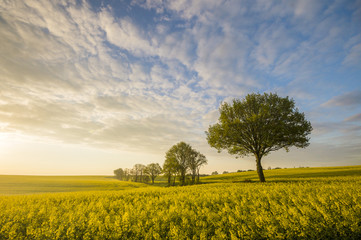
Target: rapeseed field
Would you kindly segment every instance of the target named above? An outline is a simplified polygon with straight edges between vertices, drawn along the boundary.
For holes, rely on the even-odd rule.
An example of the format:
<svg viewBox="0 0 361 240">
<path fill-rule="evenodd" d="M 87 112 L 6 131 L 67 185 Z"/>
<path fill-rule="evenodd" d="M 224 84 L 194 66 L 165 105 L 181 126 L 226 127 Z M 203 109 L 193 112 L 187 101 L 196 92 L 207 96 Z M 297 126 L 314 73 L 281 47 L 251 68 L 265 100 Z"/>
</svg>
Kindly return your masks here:
<svg viewBox="0 0 361 240">
<path fill-rule="evenodd" d="M 68 193 L 54 193 L 30 195 L 0 196 L 0 239 L 361 239 L 361 176 L 358 171 L 359 167 L 353 167 L 347 175 L 345 169 L 336 171 L 330 175 L 326 174 L 314 175 L 319 170 L 311 169 L 298 170 L 301 177 L 288 177 L 287 170 L 271 170 L 268 174 L 269 181 L 265 183 L 240 181 L 249 173 L 229 174 L 228 181 L 222 182 L 214 177 L 206 177 L 202 182 L 220 181 L 220 182 L 190 186 L 165 188 L 153 187 L 130 189 L 119 191 L 92 191 Z M 307 170 L 312 174 L 307 177 Z M 230 176 L 235 176 L 233 183 Z M 297 170 L 289 169 L 290 173 Z"/>
</svg>

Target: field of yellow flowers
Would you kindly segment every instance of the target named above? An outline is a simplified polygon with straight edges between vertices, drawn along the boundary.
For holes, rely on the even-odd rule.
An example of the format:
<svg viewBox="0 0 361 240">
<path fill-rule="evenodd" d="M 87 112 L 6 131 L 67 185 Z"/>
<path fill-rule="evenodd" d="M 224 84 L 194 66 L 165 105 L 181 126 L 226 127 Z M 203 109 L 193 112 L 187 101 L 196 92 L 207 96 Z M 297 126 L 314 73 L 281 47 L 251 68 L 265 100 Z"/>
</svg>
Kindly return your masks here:
<svg viewBox="0 0 361 240">
<path fill-rule="evenodd" d="M 68 193 L 58 193 L 31 195 L 0 196 L 0 239 L 361 239 L 361 175 L 325 176 L 311 179 L 307 178 L 290 181 L 272 181 L 264 183 L 254 182 L 221 182 L 182 187 L 151 187 L 117 191 L 95 191 Z"/>
</svg>

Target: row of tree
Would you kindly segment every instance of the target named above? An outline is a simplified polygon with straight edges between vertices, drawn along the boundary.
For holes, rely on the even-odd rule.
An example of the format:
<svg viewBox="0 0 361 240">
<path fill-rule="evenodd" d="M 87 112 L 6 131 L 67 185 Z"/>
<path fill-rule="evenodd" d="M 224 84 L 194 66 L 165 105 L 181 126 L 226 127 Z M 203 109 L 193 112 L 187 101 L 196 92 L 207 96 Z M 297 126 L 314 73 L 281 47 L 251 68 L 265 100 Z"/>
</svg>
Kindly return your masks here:
<svg viewBox="0 0 361 240">
<path fill-rule="evenodd" d="M 155 178 L 161 174 L 162 170 L 161 166 L 157 163 L 151 163 L 147 165 L 139 164 L 135 164 L 133 168 L 131 169 L 126 169 L 128 168 L 123 169 L 121 168 L 114 170 L 115 177 L 120 180 L 124 181 L 145 182 L 145 183 L 150 181 L 151 180 L 153 184 L 155 179 Z"/>
<path fill-rule="evenodd" d="M 139 164 L 135 164 L 132 169 L 123 169 L 121 168 L 114 170 L 115 177 L 120 180 L 127 181 L 144 182 L 148 182 L 151 180 L 153 184 L 156 177 L 162 174 L 166 177 L 168 181 L 168 185 L 175 185 L 176 178 L 179 178 L 180 185 L 186 185 L 187 176 L 188 178 L 189 176 L 191 184 L 199 183 L 200 168 L 206 164 L 207 164 L 207 160 L 205 156 L 191 147 L 190 145 L 184 142 L 180 142 L 170 148 L 166 154 L 166 158 L 162 168 L 158 163 L 152 163 L 147 165 Z"/>
</svg>

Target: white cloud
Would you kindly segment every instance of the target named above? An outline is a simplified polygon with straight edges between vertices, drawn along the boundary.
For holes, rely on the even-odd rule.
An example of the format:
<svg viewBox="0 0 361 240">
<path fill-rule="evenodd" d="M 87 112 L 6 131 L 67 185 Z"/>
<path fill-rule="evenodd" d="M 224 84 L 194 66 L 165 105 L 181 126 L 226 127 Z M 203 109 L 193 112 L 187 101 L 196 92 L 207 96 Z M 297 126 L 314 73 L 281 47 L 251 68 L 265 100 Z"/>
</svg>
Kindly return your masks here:
<svg viewBox="0 0 361 240">
<path fill-rule="evenodd" d="M 314 18 L 318 13 L 320 9 L 322 6 L 319 1 L 305 0 L 298 0 L 295 5 L 294 12 L 295 16 L 299 18 L 301 17 L 305 19 L 310 20 Z"/>
<path fill-rule="evenodd" d="M 359 66 L 361 61 L 361 42 L 353 46 L 349 49 L 348 53 L 343 62 L 345 64 L 350 65 Z"/>
<path fill-rule="evenodd" d="M 349 122 L 361 122 L 361 113 L 354 115 L 349 117 L 344 120 L 344 121 Z"/>
<path fill-rule="evenodd" d="M 334 97 L 322 105 L 324 106 L 360 106 L 361 102 L 361 90 L 356 90 L 354 91 L 345 93 L 341 95 Z"/>
</svg>

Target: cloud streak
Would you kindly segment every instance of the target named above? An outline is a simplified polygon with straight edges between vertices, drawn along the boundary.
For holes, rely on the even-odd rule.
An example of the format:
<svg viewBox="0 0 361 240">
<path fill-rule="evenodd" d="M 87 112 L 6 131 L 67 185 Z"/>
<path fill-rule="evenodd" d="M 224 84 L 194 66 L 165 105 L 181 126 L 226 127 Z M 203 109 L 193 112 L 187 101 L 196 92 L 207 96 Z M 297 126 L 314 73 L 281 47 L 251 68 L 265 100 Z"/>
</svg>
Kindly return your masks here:
<svg viewBox="0 0 361 240">
<path fill-rule="evenodd" d="M 360 106 L 361 104 L 361 92 L 360 90 L 356 90 L 354 91 L 345 93 L 341 95 L 335 97 L 325 103 L 324 102 L 324 106 Z"/>
</svg>

